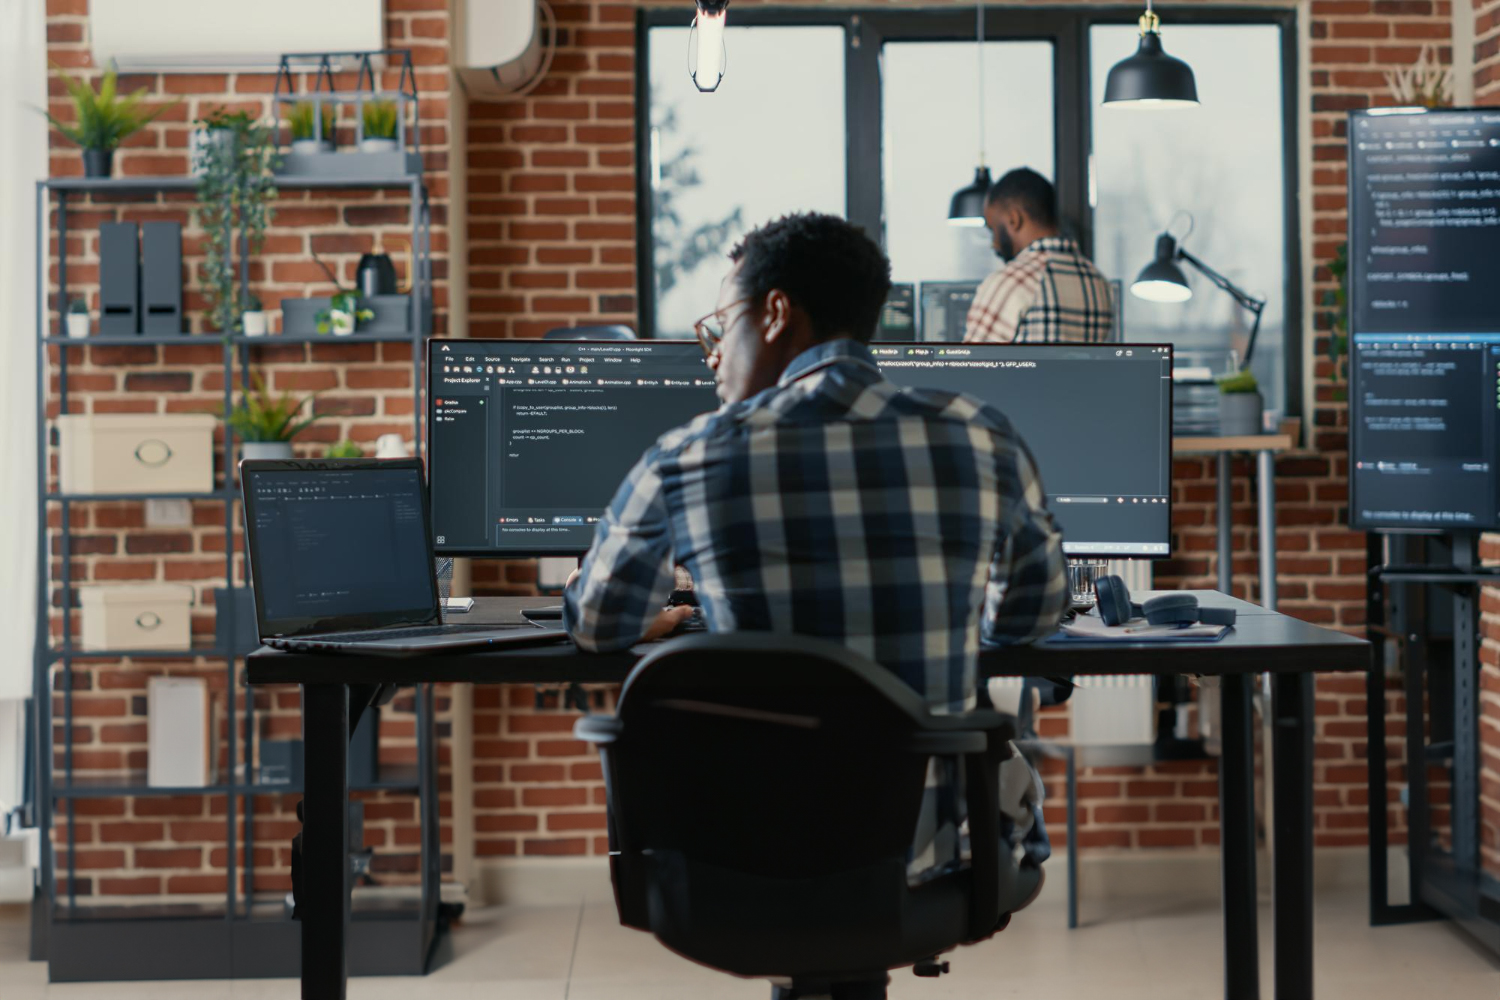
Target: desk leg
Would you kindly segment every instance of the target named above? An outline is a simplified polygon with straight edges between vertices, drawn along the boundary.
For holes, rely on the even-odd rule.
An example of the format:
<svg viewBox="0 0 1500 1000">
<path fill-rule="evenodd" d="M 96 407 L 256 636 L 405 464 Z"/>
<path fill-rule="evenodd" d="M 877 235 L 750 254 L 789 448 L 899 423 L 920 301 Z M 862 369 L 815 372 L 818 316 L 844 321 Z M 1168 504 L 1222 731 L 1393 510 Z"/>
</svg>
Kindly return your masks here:
<svg viewBox="0 0 1500 1000">
<path fill-rule="evenodd" d="M 1222 902 L 1225 942 L 1225 1000 L 1259 1000 L 1258 912 L 1255 851 L 1254 766 L 1250 675 L 1225 675 L 1221 680 L 1222 709 L 1221 713 L 1222 749 L 1219 765 L 1220 826 L 1222 881 Z"/>
<path fill-rule="evenodd" d="M 1313 835 L 1312 780 L 1314 687 L 1312 674 L 1278 674 L 1273 677 L 1271 712 L 1274 724 L 1274 787 L 1273 924 L 1275 997 L 1279 1000 L 1311 1000 L 1313 993 Z"/>
<path fill-rule="evenodd" d="M 1277 603 L 1276 525 L 1275 502 L 1276 491 L 1275 480 L 1275 454 L 1270 451 L 1259 451 L 1257 455 L 1258 506 L 1260 546 L 1260 603 L 1268 610 L 1276 611 Z"/>
<path fill-rule="evenodd" d="M 1222 451 L 1217 454 L 1216 508 L 1218 536 L 1217 541 L 1217 575 L 1218 591 L 1233 596 L 1233 546 L 1231 453 Z"/>
<path fill-rule="evenodd" d="M 347 937 L 350 907 L 348 844 L 348 794 L 347 761 L 349 734 L 349 689 L 344 684 L 307 684 L 302 686 L 304 761 L 303 844 L 301 918 L 301 995 L 304 1000 L 345 1000 L 347 973 Z"/>
</svg>

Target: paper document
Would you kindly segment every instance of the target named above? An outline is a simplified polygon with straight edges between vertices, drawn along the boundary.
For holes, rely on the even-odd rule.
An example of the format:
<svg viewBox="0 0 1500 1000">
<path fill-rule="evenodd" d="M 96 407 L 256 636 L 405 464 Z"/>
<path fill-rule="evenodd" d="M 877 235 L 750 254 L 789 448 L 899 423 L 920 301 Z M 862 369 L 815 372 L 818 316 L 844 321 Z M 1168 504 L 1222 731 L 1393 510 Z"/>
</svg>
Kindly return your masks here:
<svg viewBox="0 0 1500 1000">
<path fill-rule="evenodd" d="M 1158 626 L 1149 625 L 1144 618 L 1138 618 L 1119 626 L 1107 626 L 1095 615 L 1079 615 L 1072 621 L 1061 625 L 1061 633 L 1072 638 L 1125 641 L 1170 641 L 1186 639 L 1217 639 L 1227 632 L 1229 626 L 1200 624 L 1182 628 L 1168 625 Z"/>
</svg>

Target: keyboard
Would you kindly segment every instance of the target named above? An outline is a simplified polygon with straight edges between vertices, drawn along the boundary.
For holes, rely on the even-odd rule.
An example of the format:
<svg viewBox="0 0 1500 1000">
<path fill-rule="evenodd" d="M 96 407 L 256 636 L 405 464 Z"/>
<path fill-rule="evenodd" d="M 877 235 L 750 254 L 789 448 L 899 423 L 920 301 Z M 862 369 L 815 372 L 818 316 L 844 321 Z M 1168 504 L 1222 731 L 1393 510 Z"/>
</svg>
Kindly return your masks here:
<svg viewBox="0 0 1500 1000">
<path fill-rule="evenodd" d="M 408 639 L 479 632 L 491 632 L 519 628 L 523 626 L 504 624 L 451 624 L 441 626 L 392 628 L 353 632 L 335 633 L 306 637 L 320 641 L 349 642 L 357 642 L 397 638 Z"/>
</svg>

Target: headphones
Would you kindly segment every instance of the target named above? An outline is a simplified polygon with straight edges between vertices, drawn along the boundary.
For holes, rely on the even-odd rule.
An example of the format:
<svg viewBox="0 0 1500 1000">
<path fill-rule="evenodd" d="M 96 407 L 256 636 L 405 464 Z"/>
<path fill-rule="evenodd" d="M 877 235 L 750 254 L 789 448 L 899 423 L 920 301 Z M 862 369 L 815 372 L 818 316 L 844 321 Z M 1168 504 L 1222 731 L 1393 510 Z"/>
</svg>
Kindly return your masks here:
<svg viewBox="0 0 1500 1000">
<path fill-rule="evenodd" d="M 1160 595 L 1140 604 L 1131 602 L 1129 592 L 1122 578 L 1115 575 L 1100 577 L 1096 584 L 1097 607 L 1101 618 L 1108 627 L 1122 625 L 1134 618 L 1144 617 L 1150 625 L 1169 625 L 1184 627 L 1199 623 L 1215 625 L 1235 625 L 1236 613 L 1233 609 L 1203 608 L 1190 593 L 1172 593 Z"/>
</svg>

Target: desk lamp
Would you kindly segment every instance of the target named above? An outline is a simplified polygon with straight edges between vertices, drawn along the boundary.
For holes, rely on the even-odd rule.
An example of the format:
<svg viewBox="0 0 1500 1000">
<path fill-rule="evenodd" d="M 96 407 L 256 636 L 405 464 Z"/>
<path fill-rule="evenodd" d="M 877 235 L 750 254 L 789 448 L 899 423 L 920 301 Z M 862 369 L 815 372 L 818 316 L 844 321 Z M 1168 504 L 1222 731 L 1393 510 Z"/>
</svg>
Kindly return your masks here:
<svg viewBox="0 0 1500 1000">
<path fill-rule="evenodd" d="M 1178 239 L 1168 231 L 1158 236 L 1154 260 L 1141 271 L 1131 287 L 1132 294 L 1144 300 L 1162 303 L 1180 303 L 1190 299 L 1193 293 L 1178 262 L 1189 264 L 1251 314 L 1253 319 L 1244 356 L 1239 369 L 1246 369 L 1251 361 L 1266 300 L 1252 296 L 1201 260 L 1181 247 Z"/>
</svg>

